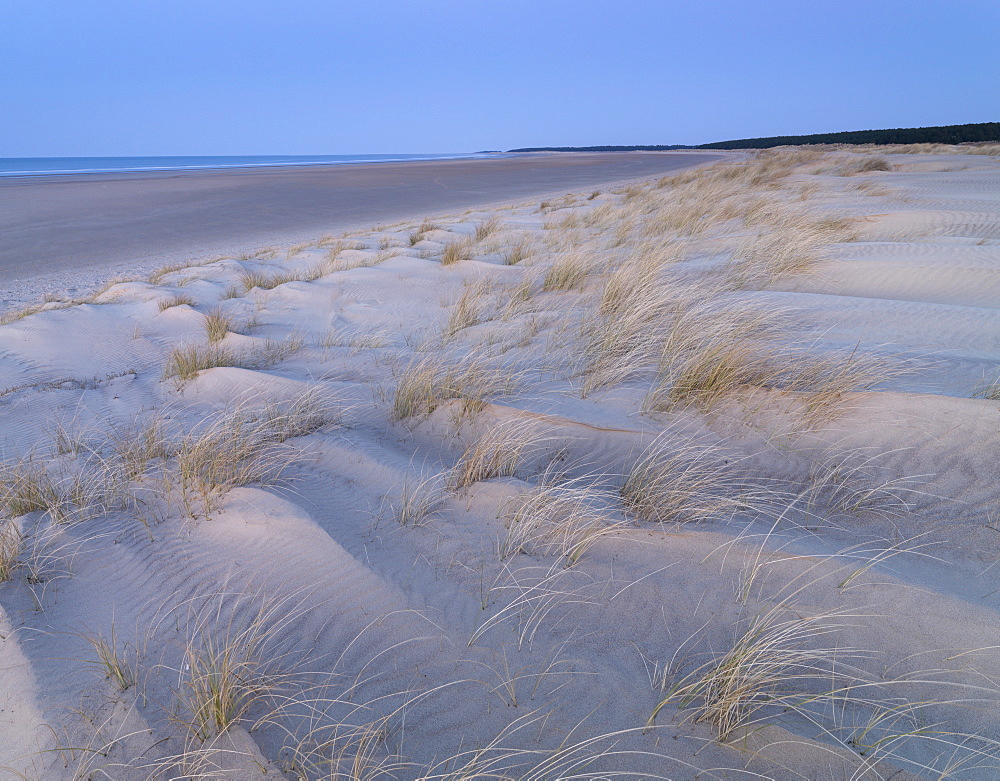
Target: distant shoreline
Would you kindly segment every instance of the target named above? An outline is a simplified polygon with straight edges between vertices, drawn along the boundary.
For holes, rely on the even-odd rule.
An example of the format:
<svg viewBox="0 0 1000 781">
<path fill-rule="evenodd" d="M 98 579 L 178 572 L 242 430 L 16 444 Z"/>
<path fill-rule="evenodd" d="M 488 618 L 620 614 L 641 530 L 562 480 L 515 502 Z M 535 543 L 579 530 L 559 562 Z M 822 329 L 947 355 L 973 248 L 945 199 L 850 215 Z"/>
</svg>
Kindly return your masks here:
<svg viewBox="0 0 1000 781">
<path fill-rule="evenodd" d="M 64 176 L 10 177 L 0 180 L 0 306 L 33 300 L 45 293 L 97 285 L 119 275 L 133 276 L 167 264 L 314 240 L 324 235 L 506 202 L 604 186 L 612 182 L 656 176 L 720 158 L 724 153 L 531 155 L 329 166 L 284 166 L 219 170 L 126 172 Z"/>
<path fill-rule="evenodd" d="M 206 171 L 243 170 L 296 167 L 319 167 L 447 160 L 479 159 L 493 157 L 509 157 L 515 154 L 506 152 L 476 153 L 329 155 L 295 155 L 183 156 L 47 157 L 0 158 L 0 180 L 10 178 L 33 178 L 55 176 L 81 176 L 102 174 L 143 174 Z"/>
</svg>

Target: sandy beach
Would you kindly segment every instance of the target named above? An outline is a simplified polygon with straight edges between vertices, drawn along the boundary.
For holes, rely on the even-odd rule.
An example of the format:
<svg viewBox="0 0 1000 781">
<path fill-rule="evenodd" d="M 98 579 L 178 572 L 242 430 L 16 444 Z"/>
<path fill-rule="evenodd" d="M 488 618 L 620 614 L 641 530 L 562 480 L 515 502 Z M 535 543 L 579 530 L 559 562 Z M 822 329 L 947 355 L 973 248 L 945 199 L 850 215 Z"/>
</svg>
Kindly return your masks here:
<svg viewBox="0 0 1000 781">
<path fill-rule="evenodd" d="M 812 781 L 1000 778 L 1000 149 L 919 148 L 878 150 L 781 149 L 688 167 L 690 155 L 550 156 L 539 169 L 532 158 L 150 179 L 0 184 L 0 205 L 17 202 L 1 267 L 14 280 L 44 273 L 85 288 L 83 271 L 134 263 L 140 274 L 80 299 L 71 293 L 6 314 L 0 328 L 0 779 L 799 779 Z M 216 205 L 207 210 L 190 201 L 195 190 Z"/>
<path fill-rule="evenodd" d="M 229 170 L 0 178 L 0 277 L 4 304 L 28 301 L 50 292 L 81 293 L 79 279 L 100 284 L 116 276 L 148 273 L 160 265 L 305 242 L 327 233 L 336 233 L 519 199 L 602 185 L 609 182 L 663 174 L 698 162 L 718 159 L 717 153 L 582 154 L 536 154 L 505 158 Z"/>
</svg>

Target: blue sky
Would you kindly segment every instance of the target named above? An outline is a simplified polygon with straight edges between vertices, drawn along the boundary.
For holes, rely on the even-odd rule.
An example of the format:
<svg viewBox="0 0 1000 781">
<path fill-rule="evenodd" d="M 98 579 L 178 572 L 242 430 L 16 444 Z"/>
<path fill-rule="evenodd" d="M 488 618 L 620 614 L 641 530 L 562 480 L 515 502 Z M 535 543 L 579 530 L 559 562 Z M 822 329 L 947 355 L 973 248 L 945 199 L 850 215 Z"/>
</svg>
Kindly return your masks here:
<svg viewBox="0 0 1000 781">
<path fill-rule="evenodd" d="M 0 157 L 169 154 L 330 154 L 469 151 L 535 145 L 700 143 L 731 138 L 857 129 L 1000 121 L 1000 2 L 980 0 L 888 2 L 741 1 L 567 0 L 358 0 L 352 3 L 314 0 L 0 0 L 5 39 L 0 49 Z"/>
</svg>

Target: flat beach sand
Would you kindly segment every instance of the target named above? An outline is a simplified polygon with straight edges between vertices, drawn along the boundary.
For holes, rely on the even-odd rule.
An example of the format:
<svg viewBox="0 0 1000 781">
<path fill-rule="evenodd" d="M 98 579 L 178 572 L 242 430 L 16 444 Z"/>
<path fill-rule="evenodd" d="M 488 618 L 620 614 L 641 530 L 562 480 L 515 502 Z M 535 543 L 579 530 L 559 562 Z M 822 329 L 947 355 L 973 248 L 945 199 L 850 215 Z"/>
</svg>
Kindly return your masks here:
<svg viewBox="0 0 1000 781">
<path fill-rule="evenodd" d="M 998 779 L 1000 763 L 1000 155 L 916 148 L 873 151 L 776 150 L 675 170 L 577 168 L 572 182 L 536 179 L 529 160 L 456 164 L 439 200 L 423 178 L 391 202 L 393 169 L 385 165 L 357 212 L 343 213 L 297 189 L 303 222 L 276 226 L 238 201 L 239 184 L 267 174 L 208 177 L 222 208 L 199 222 L 186 196 L 202 179 L 180 178 L 143 251 L 164 253 L 161 267 L 77 299 L 71 293 L 6 314 L 0 331 L 0 779 L 809 779 Z M 213 245 L 258 222 L 261 231 L 212 261 Z M 171 225 L 196 240 L 182 248 L 157 234 Z M 114 264 L 136 250 L 131 237 L 107 251 Z M 141 181 L 108 181 L 145 204 Z M 346 170 L 294 173 L 305 179 L 353 176 Z M 89 211 L 77 225 L 106 237 Z M 202 246 L 204 262 L 178 256 Z"/>
<path fill-rule="evenodd" d="M 75 293 L 118 276 L 149 272 L 163 264 L 189 260 L 200 261 L 228 253 L 249 253 L 266 246 L 295 244 L 333 233 L 525 198 L 602 185 L 612 181 L 664 174 L 700 161 L 718 159 L 718 154 L 703 152 L 605 154 L 530 154 L 506 158 L 196 171 L 0 178 L 0 279 L 3 283 L 0 306 L 29 301 L 51 292 Z"/>
</svg>

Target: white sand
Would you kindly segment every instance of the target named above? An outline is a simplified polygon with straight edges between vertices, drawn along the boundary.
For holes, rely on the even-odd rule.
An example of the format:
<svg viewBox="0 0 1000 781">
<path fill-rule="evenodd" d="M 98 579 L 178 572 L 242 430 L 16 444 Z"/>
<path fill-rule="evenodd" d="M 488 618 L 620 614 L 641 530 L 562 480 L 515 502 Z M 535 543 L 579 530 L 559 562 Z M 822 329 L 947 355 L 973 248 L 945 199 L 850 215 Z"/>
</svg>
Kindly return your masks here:
<svg viewBox="0 0 1000 781">
<path fill-rule="evenodd" d="M 841 177 L 842 156 L 816 159 L 745 194 L 852 220 L 858 240 L 828 245 L 808 271 L 718 294 L 717 304 L 790 308 L 780 341 L 818 355 L 881 355 L 904 361 L 906 372 L 847 395 L 813 426 L 795 411 L 802 394 L 774 389 L 728 397 L 708 411 L 640 412 L 654 369 L 581 396 L 581 325 L 595 322 L 608 273 L 645 250 L 641 233 L 658 215 L 642 188 L 447 218 L 410 245 L 411 224 L 356 236 L 317 277 L 223 297 L 246 273 L 316 269 L 330 248 L 310 246 L 272 259 L 231 259 L 113 286 L 91 302 L 43 311 L 0 326 L 0 445 L 9 464 L 0 481 L 9 497 L 20 475 L 45 466 L 61 499 L 12 520 L 25 539 L 20 565 L 0 588 L 0 768 L 1 778 L 443 778 L 465 766 L 466 778 L 997 778 L 1000 774 L 1000 488 L 1000 402 L 972 396 L 997 377 L 1000 364 L 1000 158 L 968 155 L 890 155 L 895 170 Z M 339 418 L 271 447 L 283 469 L 277 482 L 233 487 L 210 508 L 182 501 L 176 458 L 155 459 L 130 484 L 108 486 L 115 436 L 158 413 L 175 443 L 217 413 L 294 400 L 304 392 L 322 400 Z M 674 683 L 732 648 L 754 619 L 779 604 L 782 620 L 819 621 L 803 647 L 841 649 L 832 666 L 778 668 L 783 681 L 726 741 L 690 707 L 666 704 L 649 732 L 642 728 Z M 642 449 L 665 428 L 713 445 L 714 466 L 729 474 L 727 508 L 664 524 L 643 520 L 623 506 L 617 490 Z M 569 566 L 541 543 L 499 561 L 507 502 L 538 485 L 546 468 L 574 486 L 595 486 L 601 524 L 616 524 Z M 239 642 L 271 685 L 223 735 L 190 733 L 190 651 L 244 632 L 262 612 L 263 643 Z M 407 365 L 430 355 L 466 365 L 477 356 L 523 376 L 508 394 L 492 379 L 483 408 L 445 400 L 432 413 L 394 420 L 395 391 Z M 701 234 L 666 230 L 652 239 L 683 244 L 661 271 L 669 291 L 728 274 L 721 265 L 753 228 L 721 217 Z M 169 354 L 178 345 L 205 344 L 204 315 L 217 306 L 234 320 L 220 347 L 242 353 L 290 345 L 274 365 L 220 366 L 183 383 L 163 377 Z M 449 491 L 443 487 L 466 446 L 511 420 L 532 428 L 516 473 Z M 441 493 L 432 513 L 416 526 L 395 520 L 401 493 L 426 476 Z M 124 692 L 107 678 L 87 637 L 113 640 L 137 678 Z M 541 273 L 572 252 L 591 270 L 579 290 L 542 290 Z M 468 259 L 444 267 L 441 251 L 495 214 L 500 229 L 470 246 Z M 442 337 L 463 293 L 479 307 L 478 322 Z M 508 267 L 501 258 L 519 239 L 531 248 L 526 260 Z M 526 281 L 533 294 L 520 308 L 507 306 Z M 176 294 L 192 301 L 160 310 L 160 302 Z M 69 499 L 73 474 L 91 480 Z M 672 198 L 677 182 L 652 194 Z"/>
</svg>

